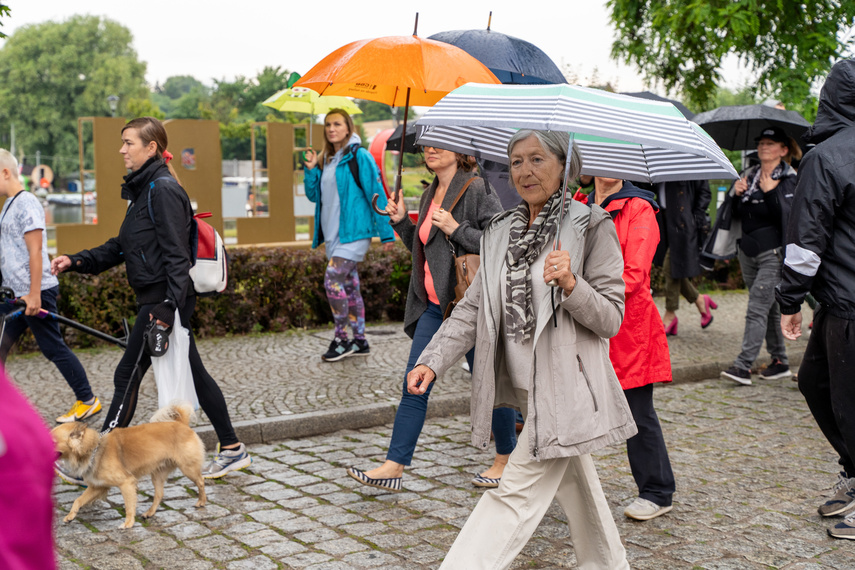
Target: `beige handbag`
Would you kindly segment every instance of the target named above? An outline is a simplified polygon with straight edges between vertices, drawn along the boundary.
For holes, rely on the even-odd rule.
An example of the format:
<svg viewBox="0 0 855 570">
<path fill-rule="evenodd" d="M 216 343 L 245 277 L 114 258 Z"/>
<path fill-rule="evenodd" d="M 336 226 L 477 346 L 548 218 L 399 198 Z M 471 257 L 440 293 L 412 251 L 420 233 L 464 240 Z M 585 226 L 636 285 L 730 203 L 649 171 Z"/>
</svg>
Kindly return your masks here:
<svg viewBox="0 0 855 570">
<path fill-rule="evenodd" d="M 449 244 L 450 249 L 455 262 L 455 269 L 457 281 L 455 288 L 455 299 L 448 304 L 444 313 L 444 319 L 447 319 L 456 305 L 461 301 L 466 291 L 471 284 L 480 265 L 480 256 L 477 254 L 466 254 L 457 256 L 455 249 L 446 234 L 446 239 Z M 463 195 L 469 186 L 477 177 L 473 177 L 467 181 L 448 211 L 451 212 Z"/>
</svg>

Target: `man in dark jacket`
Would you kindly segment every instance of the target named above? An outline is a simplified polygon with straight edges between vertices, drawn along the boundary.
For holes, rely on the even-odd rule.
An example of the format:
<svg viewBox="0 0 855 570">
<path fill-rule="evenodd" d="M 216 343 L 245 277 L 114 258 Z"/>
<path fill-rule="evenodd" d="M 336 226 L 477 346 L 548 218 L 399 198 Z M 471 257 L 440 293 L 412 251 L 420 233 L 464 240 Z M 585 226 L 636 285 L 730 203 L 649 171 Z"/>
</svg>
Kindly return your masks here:
<svg viewBox="0 0 855 570">
<path fill-rule="evenodd" d="M 781 325 L 786 338 L 793 340 L 800 336 L 802 320 L 799 307 L 809 291 L 820 302 L 798 376 L 799 388 L 820 428 L 838 455 L 842 470 L 833 490 L 835 494 L 818 509 L 821 516 L 849 515 L 842 521 L 827 530 L 835 538 L 855 539 L 855 394 L 851 363 L 855 356 L 855 210 L 855 59 L 846 59 L 834 65 L 821 92 L 816 121 L 805 135 L 805 142 L 818 145 L 801 161 L 798 183 L 787 229 L 785 258 L 781 284 L 777 287 L 776 294 L 782 313 Z"/>
</svg>

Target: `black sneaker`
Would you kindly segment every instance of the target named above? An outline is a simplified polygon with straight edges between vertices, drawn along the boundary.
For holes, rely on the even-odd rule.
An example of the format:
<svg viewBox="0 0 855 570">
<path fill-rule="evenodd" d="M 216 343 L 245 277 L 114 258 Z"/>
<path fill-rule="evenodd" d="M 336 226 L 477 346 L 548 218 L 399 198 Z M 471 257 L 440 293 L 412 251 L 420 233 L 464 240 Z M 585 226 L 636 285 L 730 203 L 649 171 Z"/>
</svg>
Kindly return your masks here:
<svg viewBox="0 0 855 570">
<path fill-rule="evenodd" d="M 353 339 L 353 345 L 354 349 L 350 356 L 366 356 L 370 355 L 370 348 L 367 339 Z"/>
<path fill-rule="evenodd" d="M 741 369 L 735 366 L 733 366 L 725 371 L 721 372 L 721 377 L 730 379 L 742 385 L 750 385 L 752 384 L 750 371 Z"/>
<path fill-rule="evenodd" d="M 331 343 L 327 352 L 322 355 L 322 360 L 329 362 L 337 361 L 347 357 L 353 352 L 355 348 L 353 343 L 346 339 L 340 339 L 336 338 Z"/>
<path fill-rule="evenodd" d="M 770 380 L 786 378 L 792 376 L 792 372 L 790 370 L 788 365 L 784 364 L 778 359 L 773 359 L 770 365 L 759 373 L 762 378 Z"/>
</svg>

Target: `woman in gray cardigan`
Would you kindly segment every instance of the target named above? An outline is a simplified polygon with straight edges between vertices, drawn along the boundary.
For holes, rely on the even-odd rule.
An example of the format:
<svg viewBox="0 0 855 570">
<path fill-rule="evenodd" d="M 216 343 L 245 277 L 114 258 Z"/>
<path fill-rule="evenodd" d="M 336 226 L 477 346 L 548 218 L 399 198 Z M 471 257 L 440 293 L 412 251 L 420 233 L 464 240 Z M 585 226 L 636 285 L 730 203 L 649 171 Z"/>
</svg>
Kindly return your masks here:
<svg viewBox="0 0 855 570">
<path fill-rule="evenodd" d="M 495 192 L 489 192 L 484 180 L 473 175 L 471 162 L 465 156 L 449 151 L 425 147 L 425 164 L 437 177 L 421 197 L 418 221 L 414 224 L 407 214 L 401 198 L 397 204 L 389 202 L 386 209 L 393 227 L 412 254 L 413 266 L 405 314 L 405 331 L 413 340 L 403 382 L 402 399 L 397 411 L 392 437 L 385 463 L 367 472 L 350 466 L 347 471 L 350 476 L 366 485 L 400 492 L 404 468 L 410 464 L 425 418 L 429 392 L 416 396 L 409 394 L 406 388 L 406 376 L 414 366 L 419 356 L 440 326 L 447 306 L 453 300 L 456 281 L 454 257 L 466 253 L 479 253 L 482 231 L 492 217 L 502 209 Z M 494 411 L 493 422 L 497 452 L 493 466 L 473 479 L 475 486 L 497 487 L 505 465 L 516 444 L 515 412 L 507 407 Z M 466 356 L 471 370 L 473 365 L 471 352 Z"/>
</svg>

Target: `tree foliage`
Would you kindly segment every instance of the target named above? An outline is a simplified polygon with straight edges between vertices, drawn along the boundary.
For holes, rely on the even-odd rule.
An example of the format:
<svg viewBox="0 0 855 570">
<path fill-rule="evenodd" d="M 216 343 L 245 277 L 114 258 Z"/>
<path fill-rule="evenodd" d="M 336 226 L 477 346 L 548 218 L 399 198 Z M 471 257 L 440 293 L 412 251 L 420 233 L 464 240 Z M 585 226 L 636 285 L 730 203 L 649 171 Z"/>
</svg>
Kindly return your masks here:
<svg viewBox="0 0 855 570">
<path fill-rule="evenodd" d="M 0 3 L 0 17 L 7 16 L 7 18 L 10 14 L 10 6 Z M 7 37 L 1 30 L 0 32 L 0 39 Z M 0 21 L 0 26 L 3 26 L 2 21 Z"/>
<path fill-rule="evenodd" d="M 119 115 L 125 114 L 129 99 L 146 97 L 145 76 L 146 65 L 138 60 L 136 52 L 131 48 L 132 36 L 127 28 L 111 20 L 92 16 L 75 16 L 63 22 L 48 22 L 22 27 L 7 39 L 0 53 L 0 129 L 7 133 L 11 123 L 15 123 L 18 146 L 28 156 L 40 151 L 43 156 L 52 156 L 54 170 L 64 174 L 76 171 L 78 160 L 77 117 L 111 115 L 107 96 L 116 94 L 119 98 Z"/>
<path fill-rule="evenodd" d="M 851 34 L 855 25 L 855 2 L 834 0 L 803 2 L 792 0 L 670 0 L 666 2 L 651 0 L 608 0 L 612 21 L 617 28 L 612 50 L 613 57 L 638 66 L 649 79 L 663 82 L 666 89 L 683 91 L 694 108 L 706 108 L 712 102 L 722 78 L 722 62 L 727 55 L 737 55 L 756 75 L 754 87 L 760 94 L 777 97 L 790 107 L 807 110 L 813 105 L 811 87 L 826 75 L 834 61 L 842 57 L 853 45 Z"/>
</svg>

